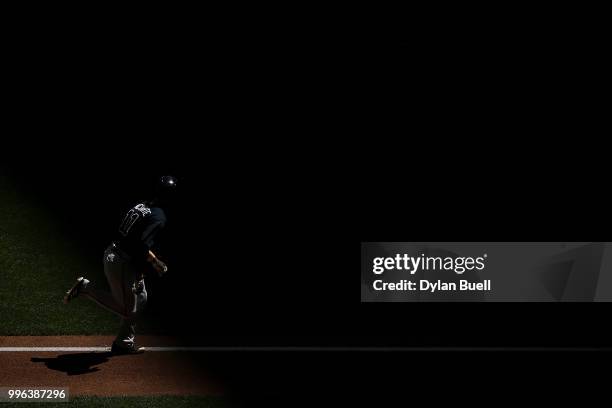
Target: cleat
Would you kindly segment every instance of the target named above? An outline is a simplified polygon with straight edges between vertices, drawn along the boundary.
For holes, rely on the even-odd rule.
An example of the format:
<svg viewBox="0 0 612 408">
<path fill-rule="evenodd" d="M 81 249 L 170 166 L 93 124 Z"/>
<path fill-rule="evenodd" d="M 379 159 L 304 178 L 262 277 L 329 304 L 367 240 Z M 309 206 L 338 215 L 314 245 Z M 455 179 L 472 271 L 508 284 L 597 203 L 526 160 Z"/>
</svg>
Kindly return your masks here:
<svg viewBox="0 0 612 408">
<path fill-rule="evenodd" d="M 85 283 L 88 281 L 83 278 L 85 277 L 78 277 L 76 283 L 69 289 L 71 290 L 67 291 L 63 299 L 63 304 L 68 304 L 70 301 L 78 296 Z"/>
<path fill-rule="evenodd" d="M 134 345 L 126 347 L 120 346 L 113 342 L 111 349 L 111 353 L 114 355 L 127 355 L 140 354 L 144 353 L 145 349 L 145 347 L 138 347 Z"/>
</svg>

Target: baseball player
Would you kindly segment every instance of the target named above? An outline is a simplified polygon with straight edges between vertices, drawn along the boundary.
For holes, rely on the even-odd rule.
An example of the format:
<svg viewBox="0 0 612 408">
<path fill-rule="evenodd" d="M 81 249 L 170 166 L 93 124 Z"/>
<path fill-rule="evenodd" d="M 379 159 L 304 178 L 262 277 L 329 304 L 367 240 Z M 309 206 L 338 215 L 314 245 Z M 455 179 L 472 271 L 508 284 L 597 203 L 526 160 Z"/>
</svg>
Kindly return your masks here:
<svg viewBox="0 0 612 408">
<path fill-rule="evenodd" d="M 144 347 L 137 347 L 134 342 L 136 322 L 141 315 L 147 301 L 147 294 L 144 281 L 145 272 L 153 269 L 161 276 L 167 272 L 167 267 L 151 249 L 156 242 L 160 232 L 166 224 L 166 215 L 162 208 L 169 203 L 176 190 L 177 180 L 171 176 L 163 176 L 158 181 L 155 197 L 150 201 L 139 203 L 130 209 L 124 217 L 119 227 L 118 239 L 112 242 L 105 250 L 103 260 L 105 276 L 111 289 L 110 293 L 96 288 L 91 281 L 83 277 L 79 277 L 74 285 L 66 293 L 64 300 L 66 304 L 79 295 L 83 295 L 121 317 L 121 325 L 117 336 L 110 349 L 113 354 L 138 354 L 144 352 Z"/>
</svg>

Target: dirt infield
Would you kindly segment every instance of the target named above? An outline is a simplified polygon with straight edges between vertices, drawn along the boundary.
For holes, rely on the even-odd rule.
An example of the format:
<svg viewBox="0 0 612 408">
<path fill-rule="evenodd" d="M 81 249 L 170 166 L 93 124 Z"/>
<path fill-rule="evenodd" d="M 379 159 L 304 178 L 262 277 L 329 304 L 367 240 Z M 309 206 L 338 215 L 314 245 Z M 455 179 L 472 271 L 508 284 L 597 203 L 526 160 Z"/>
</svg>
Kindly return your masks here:
<svg viewBox="0 0 612 408">
<path fill-rule="evenodd" d="M 126 356 L 112 356 L 109 352 L 101 351 L 58 352 L 38 351 L 0 351 L 0 387 L 68 387 L 71 395 L 123 396 L 186 395 L 221 395 L 225 393 L 224 385 L 217 381 L 212 374 L 206 371 L 205 357 L 201 353 L 180 351 L 146 352 L 140 355 Z M 104 347 L 110 345 L 113 338 L 109 336 L 49 336 L 45 337 L 25 336 L 0 337 L 0 347 Z M 145 346 L 177 346 L 176 341 L 171 338 L 144 336 L 139 336 L 139 344 Z"/>
</svg>

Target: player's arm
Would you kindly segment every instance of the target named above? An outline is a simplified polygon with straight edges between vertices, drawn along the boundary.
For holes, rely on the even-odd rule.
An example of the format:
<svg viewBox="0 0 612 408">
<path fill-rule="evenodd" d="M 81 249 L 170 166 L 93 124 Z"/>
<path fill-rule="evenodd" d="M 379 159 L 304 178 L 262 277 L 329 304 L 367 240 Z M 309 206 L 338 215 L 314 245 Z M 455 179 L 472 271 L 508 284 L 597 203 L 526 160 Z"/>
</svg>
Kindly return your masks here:
<svg viewBox="0 0 612 408">
<path fill-rule="evenodd" d="M 159 233 L 163 229 L 165 222 L 163 219 L 157 218 L 155 212 L 148 221 L 148 225 L 144 229 L 141 237 L 141 241 L 145 251 L 145 258 L 146 260 L 160 276 L 167 272 L 167 267 L 164 262 L 161 261 L 151 249 L 153 247 Z"/>
<path fill-rule="evenodd" d="M 160 276 L 166 273 L 168 268 L 167 268 L 166 264 L 162 261 L 150 250 L 149 249 L 146 259 L 158 273 Z"/>
</svg>

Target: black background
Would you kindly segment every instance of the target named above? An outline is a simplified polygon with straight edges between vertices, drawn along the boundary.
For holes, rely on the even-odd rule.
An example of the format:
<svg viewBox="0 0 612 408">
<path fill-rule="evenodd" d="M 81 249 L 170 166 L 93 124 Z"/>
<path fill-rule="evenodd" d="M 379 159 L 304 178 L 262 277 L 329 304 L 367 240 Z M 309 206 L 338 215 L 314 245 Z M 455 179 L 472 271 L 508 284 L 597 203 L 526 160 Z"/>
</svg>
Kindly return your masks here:
<svg viewBox="0 0 612 408">
<path fill-rule="evenodd" d="M 3 165 L 14 177 L 18 186 L 59 216 L 66 233 L 91 257 L 97 257 L 112 237 L 122 210 L 146 196 L 155 177 L 172 173 L 182 180 L 180 203 L 169 215 L 171 222 L 164 250 L 173 271 L 152 306 L 177 335 L 198 333 L 225 342 L 279 344 L 396 344 L 595 345 L 609 341 L 601 332 L 608 305 L 498 304 L 431 305 L 359 304 L 357 278 L 360 241 L 609 241 L 605 171 L 599 142 L 589 140 L 595 126 L 584 106 L 566 107 L 551 98 L 536 104 L 525 94 L 542 85 L 526 75 L 519 89 L 495 82 L 495 95 L 484 92 L 496 75 L 459 70 L 456 74 L 484 84 L 451 90 L 445 70 L 431 72 L 408 58 L 412 49 L 401 44 L 379 46 L 366 41 L 349 55 L 363 65 L 349 66 L 328 48 L 313 50 L 305 43 L 266 42 L 203 42 L 196 50 L 194 41 L 149 44 L 137 49 L 101 38 L 85 46 L 69 35 L 64 43 L 38 38 L 21 51 L 37 58 L 12 60 L 19 73 L 7 116 L 13 121 L 5 136 Z M 510 76 L 512 69 L 497 73 Z"/>
<path fill-rule="evenodd" d="M 179 207 L 170 215 L 169 238 L 165 251 L 172 273 L 163 285 L 153 282 L 152 315 L 177 337 L 198 334 L 212 344 L 329 345 L 603 346 L 611 343 L 606 331 L 608 304 L 361 304 L 359 300 L 359 254 L 361 241 L 610 241 L 605 166 L 600 142 L 589 137 L 598 134 L 598 101 L 587 94 L 558 85 L 563 76 L 553 58 L 529 55 L 530 66 L 543 64 L 541 75 L 505 63 L 522 55 L 520 49 L 494 48 L 485 69 L 476 49 L 443 59 L 435 46 L 423 47 L 413 59 L 414 47 L 393 41 L 363 41 L 355 46 L 340 42 L 292 40 L 269 41 L 271 37 L 202 38 L 188 28 L 131 42 L 103 34 L 83 40 L 72 31 L 58 38 L 38 35 L 16 49 L 7 115 L 11 120 L 2 140 L 3 166 L 23 192 L 48 207 L 85 253 L 97 258 L 111 237 L 121 210 L 143 195 L 155 176 L 170 173 L 180 178 L 182 190 Z M 322 354 L 309 358 L 263 357 L 251 365 L 237 358 L 240 370 L 267 365 L 263 378 L 280 381 L 279 388 L 303 394 L 303 387 L 286 378 L 315 381 L 326 394 L 362 384 L 375 394 L 403 385 L 397 366 L 426 366 L 428 355 L 375 357 L 361 354 L 357 367 L 353 356 Z M 475 361 L 494 371 L 487 357 L 478 354 L 457 358 L 449 366 L 468 366 Z M 550 370 L 557 358 L 537 358 Z M 517 365 L 517 360 L 504 354 L 496 360 Z M 319 370 L 340 363 L 345 372 Z M 446 367 L 446 358 L 436 354 L 436 365 Z M 518 360 L 528 366 L 533 361 L 523 355 Z M 332 381 L 330 371 L 346 378 Z M 257 382 L 242 386 L 256 390 Z"/>
</svg>

